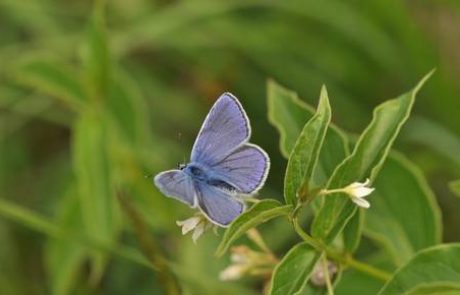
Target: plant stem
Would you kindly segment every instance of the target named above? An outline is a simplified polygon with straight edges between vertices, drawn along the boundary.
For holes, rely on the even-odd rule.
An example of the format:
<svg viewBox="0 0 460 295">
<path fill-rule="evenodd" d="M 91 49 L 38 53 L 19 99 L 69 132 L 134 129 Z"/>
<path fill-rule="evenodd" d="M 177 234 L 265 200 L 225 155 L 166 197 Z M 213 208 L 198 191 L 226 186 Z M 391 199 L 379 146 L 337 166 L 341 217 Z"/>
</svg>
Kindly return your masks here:
<svg viewBox="0 0 460 295">
<path fill-rule="evenodd" d="M 344 193 L 344 189 L 342 188 L 338 188 L 340 189 L 329 189 L 331 190 L 325 189 L 321 190 L 318 194 L 318 195 L 323 196 L 334 193 Z"/>
<path fill-rule="evenodd" d="M 313 247 L 316 251 L 320 252 L 325 252 L 329 258 L 339 263 L 352 268 L 382 281 L 386 282 L 391 278 L 391 274 L 383 270 L 377 268 L 373 266 L 356 260 L 351 256 L 344 256 L 343 253 L 339 253 L 330 249 L 320 241 L 315 239 L 305 232 L 301 227 L 296 218 L 291 221 L 296 232 L 302 239 Z"/>
<path fill-rule="evenodd" d="M 312 237 L 303 230 L 300 225 L 297 218 L 293 218 L 292 221 L 292 223 L 297 234 L 305 241 L 318 251 L 321 252 L 323 252 L 323 245 L 317 240 Z"/>
<path fill-rule="evenodd" d="M 346 264 L 351 267 L 359 271 L 367 274 L 383 281 L 387 281 L 391 278 L 391 274 L 378 268 L 371 266 L 373 265 L 366 264 L 356 260 L 352 257 L 351 256 L 347 259 L 346 260 Z"/>
<path fill-rule="evenodd" d="M 247 202 L 256 204 L 260 202 L 260 200 L 255 198 L 245 198 L 246 203 Z"/>
<path fill-rule="evenodd" d="M 249 229 L 246 233 L 249 239 L 253 241 L 258 247 L 266 253 L 274 257 L 275 257 L 273 253 L 270 249 L 266 244 L 262 237 L 256 228 Z"/>
<path fill-rule="evenodd" d="M 145 255 L 151 263 L 157 270 L 157 277 L 159 282 L 162 286 L 166 294 L 171 295 L 177 295 L 181 294 L 181 289 L 175 277 L 166 260 L 162 250 L 157 244 L 150 234 L 146 223 L 142 216 L 138 212 L 137 210 L 130 202 L 122 192 L 117 194 L 121 206 L 130 220 L 138 237 L 141 248 Z"/>
<path fill-rule="evenodd" d="M 334 295 L 333 287 L 331 283 L 331 279 L 329 273 L 329 269 L 328 265 L 327 256 L 323 254 L 322 259 L 323 269 L 324 275 L 326 282 L 327 289 L 328 295 Z"/>
<path fill-rule="evenodd" d="M 155 269 L 156 268 L 135 249 L 123 245 L 115 246 L 104 243 L 93 239 L 85 235 L 79 233 L 75 233 L 75 229 L 69 229 L 60 227 L 51 221 L 37 213 L 8 201 L 0 198 L 0 215 L 6 218 L 23 225 L 23 226 L 52 238 L 67 240 L 74 242 L 88 248 L 107 252 L 151 269 Z"/>
</svg>

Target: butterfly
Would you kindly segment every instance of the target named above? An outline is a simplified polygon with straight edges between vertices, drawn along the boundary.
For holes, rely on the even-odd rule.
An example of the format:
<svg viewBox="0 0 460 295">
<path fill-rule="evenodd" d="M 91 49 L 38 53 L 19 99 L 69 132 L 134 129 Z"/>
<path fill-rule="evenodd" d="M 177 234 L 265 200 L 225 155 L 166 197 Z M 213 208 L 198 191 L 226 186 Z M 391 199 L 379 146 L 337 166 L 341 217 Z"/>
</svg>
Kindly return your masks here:
<svg viewBox="0 0 460 295">
<path fill-rule="evenodd" d="M 179 165 L 178 169 L 161 172 L 154 177 L 154 183 L 161 192 L 167 196 L 178 200 L 193 208 L 197 208 L 213 223 L 222 227 L 226 227 L 245 210 L 243 197 L 256 193 L 263 185 L 269 172 L 270 162 L 268 155 L 263 149 L 256 145 L 248 142 L 251 134 L 251 129 L 248 117 L 242 106 L 236 97 L 229 93 L 224 93 L 217 100 L 209 112 L 199 132 L 192 149 L 190 163 L 183 165 Z"/>
</svg>

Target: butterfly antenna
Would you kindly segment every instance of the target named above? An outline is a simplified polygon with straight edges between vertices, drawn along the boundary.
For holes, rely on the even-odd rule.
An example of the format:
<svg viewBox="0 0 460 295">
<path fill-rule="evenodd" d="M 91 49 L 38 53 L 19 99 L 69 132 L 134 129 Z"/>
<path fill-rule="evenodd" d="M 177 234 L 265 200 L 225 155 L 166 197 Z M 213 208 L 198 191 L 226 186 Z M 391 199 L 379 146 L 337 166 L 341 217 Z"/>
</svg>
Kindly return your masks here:
<svg viewBox="0 0 460 295">
<path fill-rule="evenodd" d="M 183 161 L 177 165 L 179 167 L 186 163 L 186 156 L 184 153 L 183 157 Z M 177 137 L 178 141 L 181 142 L 182 140 L 182 133 L 180 132 L 178 132 Z"/>
</svg>

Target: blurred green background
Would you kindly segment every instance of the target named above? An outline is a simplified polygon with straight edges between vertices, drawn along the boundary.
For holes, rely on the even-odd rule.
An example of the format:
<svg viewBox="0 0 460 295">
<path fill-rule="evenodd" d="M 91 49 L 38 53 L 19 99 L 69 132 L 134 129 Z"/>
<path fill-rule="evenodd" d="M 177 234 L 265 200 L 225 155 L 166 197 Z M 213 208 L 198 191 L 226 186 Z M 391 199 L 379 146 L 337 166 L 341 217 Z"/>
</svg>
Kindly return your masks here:
<svg viewBox="0 0 460 295">
<path fill-rule="evenodd" d="M 333 122 L 351 133 L 358 133 L 369 123 L 374 105 L 408 90 L 429 70 L 436 68 L 436 73 L 419 95 L 413 114 L 395 145 L 421 168 L 435 192 L 443 212 L 444 241 L 460 241 L 460 201 L 449 191 L 448 183 L 460 177 L 460 2 L 454 0 L 291 1 L 176 1 L 172 0 L 69 1 L 0 0 L 0 294 L 163 294 L 162 277 L 144 265 L 139 248 L 160 247 L 188 294 L 259 294 L 261 281 L 248 279 L 237 283 L 219 282 L 217 274 L 229 261 L 212 256 L 220 237 L 208 233 L 194 245 L 189 236 L 182 237 L 174 221 L 190 217 L 191 211 L 184 206 L 161 195 L 146 175 L 175 167 L 178 162 L 186 162 L 196 135 L 205 116 L 215 99 L 226 90 L 239 97 L 251 120 L 253 131 L 252 141 L 266 149 L 272 160 L 271 172 L 261 196 L 281 199 L 285 162 L 278 149 L 278 133 L 268 122 L 266 114 L 266 82 L 269 77 L 295 91 L 309 104 L 316 105 L 321 85 L 327 84 L 333 110 Z M 296 239 L 284 222 L 273 222 L 263 227 L 268 244 L 282 254 Z M 120 205 L 117 196 L 121 197 L 141 220 L 141 225 L 132 222 L 127 209 Z M 143 221 L 147 225 L 147 242 L 137 240 Z M 373 247 L 365 239 L 362 248 Z M 158 258 L 159 251 L 150 258 Z"/>
</svg>

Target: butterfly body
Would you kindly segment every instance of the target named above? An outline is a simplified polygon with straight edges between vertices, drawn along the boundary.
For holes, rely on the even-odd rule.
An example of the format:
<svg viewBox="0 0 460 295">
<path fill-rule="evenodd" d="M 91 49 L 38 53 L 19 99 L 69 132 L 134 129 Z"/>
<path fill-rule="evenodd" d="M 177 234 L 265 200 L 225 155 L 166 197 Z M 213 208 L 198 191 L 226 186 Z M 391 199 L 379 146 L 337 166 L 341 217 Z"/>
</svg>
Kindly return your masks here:
<svg viewBox="0 0 460 295">
<path fill-rule="evenodd" d="M 189 176 L 195 187 L 199 183 L 210 185 L 231 192 L 238 191 L 234 186 L 219 178 L 219 175 L 215 175 L 212 170 L 205 166 L 201 165 L 197 163 L 190 163 L 183 166 L 181 170 L 182 172 Z"/>
<path fill-rule="evenodd" d="M 162 172 L 155 176 L 154 183 L 165 195 L 176 199 L 192 207 L 198 207 L 209 220 L 220 226 L 226 226 L 244 211 L 245 206 L 242 200 L 244 196 L 256 193 L 264 183 L 269 170 L 269 157 L 259 146 L 248 143 L 251 130 L 247 116 L 238 100 L 232 94 L 224 93 L 215 103 L 205 120 L 196 140 L 192 150 L 190 163 L 185 165 L 179 165 L 178 169 Z"/>
</svg>

